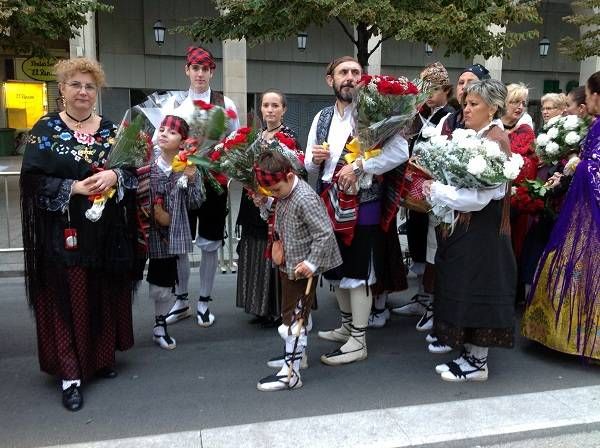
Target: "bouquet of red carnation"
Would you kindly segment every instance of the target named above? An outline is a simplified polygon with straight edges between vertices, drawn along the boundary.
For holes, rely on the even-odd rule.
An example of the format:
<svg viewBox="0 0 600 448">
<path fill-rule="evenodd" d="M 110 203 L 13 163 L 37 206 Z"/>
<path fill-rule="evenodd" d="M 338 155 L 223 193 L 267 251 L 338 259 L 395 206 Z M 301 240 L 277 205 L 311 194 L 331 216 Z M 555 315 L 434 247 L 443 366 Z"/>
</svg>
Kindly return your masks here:
<svg viewBox="0 0 600 448">
<path fill-rule="evenodd" d="M 526 180 L 517 186 L 513 186 L 511 192 L 511 207 L 522 213 L 535 215 L 538 214 L 547 208 L 546 201 L 546 197 L 547 189 L 541 181 L 537 180 Z"/>
<path fill-rule="evenodd" d="M 419 81 L 412 82 L 403 77 L 396 78 L 391 76 L 381 75 L 363 75 L 356 91 L 354 100 L 355 110 L 356 132 L 363 152 L 374 149 L 395 134 L 411 123 L 418 110 L 418 106 L 427 99 L 428 93 L 422 87 Z"/>
<path fill-rule="evenodd" d="M 295 172 L 304 177 L 306 173 L 303 164 L 303 155 L 296 145 L 295 139 L 281 132 L 275 134 L 274 139 L 268 143 L 258 137 L 258 132 L 248 127 L 239 129 L 234 133 L 227 137 L 216 147 L 214 152 L 206 159 L 202 160 L 195 156 L 187 159 L 210 168 L 240 182 L 246 188 L 251 191 L 256 191 L 267 194 L 265 190 L 260 188 L 256 180 L 253 168 L 256 161 L 261 153 L 268 150 L 281 153 L 290 161 Z"/>
</svg>

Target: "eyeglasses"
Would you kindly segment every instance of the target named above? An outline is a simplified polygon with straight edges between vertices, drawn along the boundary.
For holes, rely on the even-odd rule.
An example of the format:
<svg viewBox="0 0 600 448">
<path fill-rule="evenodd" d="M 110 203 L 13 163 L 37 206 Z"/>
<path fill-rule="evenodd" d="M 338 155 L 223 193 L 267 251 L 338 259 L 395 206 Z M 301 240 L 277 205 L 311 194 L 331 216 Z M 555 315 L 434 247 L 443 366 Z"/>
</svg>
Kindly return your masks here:
<svg viewBox="0 0 600 448">
<path fill-rule="evenodd" d="M 75 89 L 73 90 L 79 91 L 83 89 L 87 92 L 94 92 L 97 90 L 97 86 L 93 84 L 83 84 L 79 82 L 75 81 L 71 81 L 73 82 L 67 82 L 66 85 L 70 88 Z"/>
<path fill-rule="evenodd" d="M 542 107 L 541 110 L 543 112 L 550 111 L 558 109 L 557 107 L 551 106 L 545 106 L 547 107 Z"/>
<path fill-rule="evenodd" d="M 512 100 L 514 101 L 509 101 L 509 104 L 513 106 L 520 106 L 526 107 L 528 106 L 528 102 L 524 100 Z"/>
</svg>

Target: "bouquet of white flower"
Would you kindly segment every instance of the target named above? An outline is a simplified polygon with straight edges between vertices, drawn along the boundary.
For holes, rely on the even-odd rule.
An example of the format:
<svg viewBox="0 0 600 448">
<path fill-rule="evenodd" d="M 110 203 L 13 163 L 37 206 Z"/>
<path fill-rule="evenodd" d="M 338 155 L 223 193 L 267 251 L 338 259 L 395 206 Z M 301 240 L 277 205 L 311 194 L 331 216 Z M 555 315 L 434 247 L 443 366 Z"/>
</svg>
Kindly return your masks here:
<svg viewBox="0 0 600 448">
<path fill-rule="evenodd" d="M 477 137 L 475 131 L 466 129 L 458 129 L 453 132 L 451 141 L 445 136 L 437 135 L 417 144 L 413 152 L 416 162 L 429 171 L 434 179 L 442 183 L 460 188 L 494 188 L 505 182 L 516 179 L 523 164 L 523 158 L 518 154 L 514 154 L 509 157 L 502 151 L 496 142 L 483 138 Z"/>
<path fill-rule="evenodd" d="M 458 129 L 453 132 L 451 141 L 446 136 L 436 135 L 414 146 L 413 159 L 415 163 L 429 172 L 435 181 L 458 188 L 487 189 L 496 187 L 517 177 L 524 162 L 522 156 L 518 154 L 506 155 L 496 142 L 477 136 L 475 131 L 466 129 Z M 438 207 L 434 205 L 432 212 L 444 222 L 452 223 L 453 212 L 445 207 Z"/>
<path fill-rule="evenodd" d="M 584 139 L 587 133 L 590 121 L 587 119 L 582 119 L 575 115 L 568 115 L 551 118 L 543 127 L 544 132 L 539 134 L 536 140 L 536 147 L 535 151 L 540 160 L 548 164 L 554 164 L 572 152 L 577 152 L 580 144 Z"/>
</svg>

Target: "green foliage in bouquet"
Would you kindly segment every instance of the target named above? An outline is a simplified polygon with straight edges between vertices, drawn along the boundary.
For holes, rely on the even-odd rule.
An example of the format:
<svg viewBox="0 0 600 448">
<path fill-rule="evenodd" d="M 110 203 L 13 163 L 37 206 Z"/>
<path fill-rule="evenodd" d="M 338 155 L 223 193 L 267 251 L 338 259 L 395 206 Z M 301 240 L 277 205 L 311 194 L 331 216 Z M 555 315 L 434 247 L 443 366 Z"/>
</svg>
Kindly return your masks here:
<svg viewBox="0 0 600 448">
<path fill-rule="evenodd" d="M 148 131 L 147 127 L 147 123 L 142 115 L 138 115 L 129 123 L 125 120 L 123 120 L 118 130 L 115 138 L 115 142 L 107 158 L 105 166 L 107 169 L 130 167 L 138 168 L 146 164 L 150 158 L 152 148 L 151 135 Z"/>
</svg>

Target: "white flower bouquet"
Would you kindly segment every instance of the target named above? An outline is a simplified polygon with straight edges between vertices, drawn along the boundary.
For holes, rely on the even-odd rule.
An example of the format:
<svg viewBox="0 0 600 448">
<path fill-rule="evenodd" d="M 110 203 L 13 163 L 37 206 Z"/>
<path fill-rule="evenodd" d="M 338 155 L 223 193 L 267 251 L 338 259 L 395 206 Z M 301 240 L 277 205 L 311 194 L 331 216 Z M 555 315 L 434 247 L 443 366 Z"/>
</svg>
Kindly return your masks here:
<svg viewBox="0 0 600 448">
<path fill-rule="evenodd" d="M 518 154 L 506 155 L 496 142 L 477 136 L 475 131 L 466 129 L 458 129 L 453 132 L 451 140 L 444 136 L 436 135 L 416 145 L 413 151 L 413 162 L 429 172 L 433 180 L 458 188 L 485 189 L 496 188 L 502 184 L 516 178 L 519 174 L 524 162 L 522 156 Z M 432 212 L 444 222 L 451 223 L 452 212 L 447 208 L 434 206 Z"/>
<path fill-rule="evenodd" d="M 551 118 L 543 127 L 544 132 L 539 134 L 536 140 L 536 147 L 535 151 L 540 160 L 548 164 L 554 164 L 572 152 L 578 152 L 579 146 L 584 139 L 588 131 L 589 123 L 589 119 L 582 119 L 575 115 L 568 115 Z"/>
</svg>

